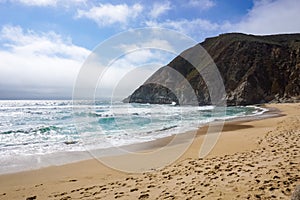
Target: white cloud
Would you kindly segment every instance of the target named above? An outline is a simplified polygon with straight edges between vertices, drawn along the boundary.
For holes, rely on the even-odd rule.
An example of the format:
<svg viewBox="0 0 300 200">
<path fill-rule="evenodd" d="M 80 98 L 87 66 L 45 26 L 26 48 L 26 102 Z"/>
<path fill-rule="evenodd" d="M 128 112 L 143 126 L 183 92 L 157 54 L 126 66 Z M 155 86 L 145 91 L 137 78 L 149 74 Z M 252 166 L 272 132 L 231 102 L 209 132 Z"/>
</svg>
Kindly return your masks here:
<svg viewBox="0 0 300 200">
<path fill-rule="evenodd" d="M 61 57 L 75 60 L 79 61 L 83 61 L 89 53 L 89 50 L 72 44 L 71 38 L 63 38 L 59 35 L 54 32 L 50 32 L 44 33 L 39 34 L 29 29 L 26 34 L 21 27 L 17 26 L 4 26 L 1 31 L 0 39 L 4 40 L 4 46 L 9 48 L 13 52 L 17 54 L 26 55 L 46 56 Z"/>
<path fill-rule="evenodd" d="M 0 39 L 4 45 L 0 51 L 0 90 L 13 91 L 20 93 L 19 96 L 25 95 L 23 93 L 34 90 L 41 95 L 61 95 L 65 94 L 67 96 L 71 94 L 74 81 L 75 81 L 78 71 L 86 57 L 90 54 L 90 51 L 82 47 L 74 45 L 69 38 L 65 39 L 53 32 L 43 33 L 37 33 L 31 30 L 25 31 L 20 27 L 16 26 L 4 26 L 0 33 Z M 17 94 L 9 94 L 12 95 L 19 95 Z"/>
<path fill-rule="evenodd" d="M 123 4 L 113 5 L 109 3 L 105 4 L 101 4 L 98 6 L 93 7 L 88 10 L 78 10 L 77 13 L 77 17 L 80 18 L 87 18 L 95 21 L 100 27 L 116 24 L 127 25 L 130 20 L 135 18 L 142 12 L 143 8 L 144 7 L 140 4 L 135 4 L 131 6 L 126 5 L 128 4 Z"/>
<path fill-rule="evenodd" d="M 202 10 L 207 10 L 215 6 L 217 4 L 214 1 L 210 0 L 189 0 L 187 4 L 187 5 L 192 7 L 196 7 Z"/>
<path fill-rule="evenodd" d="M 152 9 L 151 9 L 149 14 L 151 18 L 156 18 L 162 15 L 167 12 L 167 11 L 171 9 L 171 5 L 169 1 L 164 1 L 166 2 L 159 2 L 161 3 L 155 2 L 153 5 Z"/>
<path fill-rule="evenodd" d="M 77 4 L 86 3 L 86 0 L 10 0 L 11 2 L 15 2 L 20 3 L 27 6 L 33 6 L 42 7 L 55 6 L 62 5 L 64 6 Z"/>
<path fill-rule="evenodd" d="M 192 19 L 192 20 L 184 19 L 180 19 L 161 21 L 151 20 L 144 23 L 148 26 L 170 28 L 186 34 L 200 40 L 204 39 L 206 37 L 226 32 L 241 32 L 253 34 L 268 34 L 291 33 L 300 33 L 300 20 L 296 20 L 300 18 L 300 4 L 298 0 L 255 0 L 253 8 L 249 10 L 247 14 L 237 23 L 233 23 L 229 21 L 225 21 L 221 23 L 199 18 Z M 196 6 L 208 9 L 216 5 L 213 0 L 190 0 L 188 4 L 190 6 Z"/>
<path fill-rule="evenodd" d="M 100 94 L 103 96 L 110 96 L 114 90 L 118 90 L 117 95 L 119 97 L 126 97 L 142 84 L 151 75 L 159 68 L 167 64 L 176 56 L 172 51 L 172 47 L 168 41 L 160 39 L 147 39 L 146 35 L 141 41 L 137 40 L 133 45 L 132 41 L 128 43 L 126 39 L 124 39 L 122 44 L 113 44 L 112 48 L 116 49 L 117 55 L 111 56 L 112 60 L 107 60 L 103 59 L 102 54 L 95 50 L 98 54 L 93 55 L 88 61 L 86 67 L 91 69 L 95 66 L 102 66 L 101 70 L 102 70 L 101 76 L 99 80 L 96 97 Z M 87 82 L 90 80 L 85 80 L 84 85 L 91 86 L 95 83 Z M 113 50 L 107 52 L 113 52 Z"/>
<path fill-rule="evenodd" d="M 112 67 L 107 70 L 102 78 L 99 83 L 96 91 L 99 95 L 106 96 L 112 96 L 117 97 L 122 99 L 130 95 L 136 89 L 141 85 L 158 69 L 163 65 L 156 63 L 151 63 L 153 64 L 140 67 L 130 67 L 122 68 Z"/>
<path fill-rule="evenodd" d="M 159 68 L 168 63 L 174 56 L 170 53 L 155 49 L 135 49 L 135 45 L 132 45 L 133 49 L 131 49 L 128 44 L 126 48 L 124 44 L 123 46 L 124 50 L 130 48 L 129 52 L 124 53 L 121 57 L 117 57 L 113 60 L 106 61 L 102 58 L 101 54 L 97 54 L 97 48 L 91 55 L 85 64 L 86 74 L 80 74 L 80 88 L 85 88 L 79 91 L 80 96 L 87 96 L 89 95 L 84 93 L 90 88 L 95 88 L 95 79 L 91 80 L 90 77 L 98 74 L 100 75 L 97 83 L 97 87 L 96 91 L 92 90 L 89 92 L 95 92 L 95 96 L 97 97 L 111 97 L 115 91 L 114 97 L 123 98 L 127 97 L 129 95 L 137 88 Z"/>
<path fill-rule="evenodd" d="M 172 59 L 174 55 L 160 50 L 142 49 L 138 49 L 135 51 L 131 51 L 116 60 L 110 65 L 102 76 L 99 82 L 97 90 L 103 93 L 107 96 L 112 95 L 112 92 L 115 91 L 118 97 L 126 97 L 130 94 L 137 88 L 141 85 L 159 68 L 167 64 Z"/>
<path fill-rule="evenodd" d="M 148 41 L 144 43 L 144 46 L 155 47 L 155 48 L 164 50 L 169 51 L 173 51 L 173 52 L 175 51 L 173 46 L 169 43 L 170 42 L 165 40 L 159 39 L 155 39 Z"/>
<path fill-rule="evenodd" d="M 133 51 L 150 48 L 160 49 L 162 50 L 174 52 L 175 51 L 173 47 L 169 42 L 170 41 L 159 39 L 152 39 L 148 41 L 141 41 L 141 43 L 136 42 L 135 44 L 129 44 L 131 45 L 125 44 L 121 44 L 116 48 L 118 48 L 124 51 L 124 53 L 127 53 Z"/>
<path fill-rule="evenodd" d="M 57 2 L 57 0 L 14 0 L 14 2 L 22 3 L 23 4 L 29 6 L 55 6 Z"/>
<path fill-rule="evenodd" d="M 208 20 L 198 18 L 196 19 L 190 20 L 186 19 L 176 20 L 168 20 L 163 22 L 149 21 L 146 22 L 146 25 L 152 27 L 160 27 L 173 29 L 185 34 L 192 36 L 198 35 L 202 33 L 214 31 L 219 31 L 224 29 L 227 25 L 226 23 L 222 24 L 214 23 Z"/>
<path fill-rule="evenodd" d="M 49 97 L 70 96 L 79 71 L 87 56 L 93 54 L 87 49 L 74 45 L 70 38 L 64 38 L 56 33 L 52 32 L 40 33 L 30 30 L 25 30 L 18 26 L 4 26 L 0 32 L 0 40 L 3 45 L 0 49 L 0 98 L 16 96 L 30 98 L 30 95 L 38 94 L 41 97 Z M 113 90 L 118 87 L 118 96 L 126 96 L 140 85 L 153 73 L 160 67 L 168 63 L 175 55 L 158 49 L 149 49 L 148 47 L 155 46 L 164 49 L 172 49 L 168 42 L 160 39 L 154 39 L 135 46 L 118 45 L 119 49 L 124 52 L 124 55 L 113 62 L 105 72 L 96 91 L 106 96 L 110 95 Z M 92 68 L 97 74 L 99 69 L 107 68 L 101 62 L 95 54 L 94 59 L 90 56 L 89 60 Z M 85 84 L 91 87 L 88 77 Z M 145 48 L 138 46 L 143 44 Z"/>
<path fill-rule="evenodd" d="M 274 1 L 268 0 L 262 0 L 260 1 L 256 1 L 254 6 L 243 19 L 239 23 L 232 26 L 231 30 L 248 33 L 257 34 L 270 34 L 287 33 L 300 32 L 300 21 L 298 20 L 300 17 L 300 4 L 299 0 L 278 0 Z"/>
</svg>

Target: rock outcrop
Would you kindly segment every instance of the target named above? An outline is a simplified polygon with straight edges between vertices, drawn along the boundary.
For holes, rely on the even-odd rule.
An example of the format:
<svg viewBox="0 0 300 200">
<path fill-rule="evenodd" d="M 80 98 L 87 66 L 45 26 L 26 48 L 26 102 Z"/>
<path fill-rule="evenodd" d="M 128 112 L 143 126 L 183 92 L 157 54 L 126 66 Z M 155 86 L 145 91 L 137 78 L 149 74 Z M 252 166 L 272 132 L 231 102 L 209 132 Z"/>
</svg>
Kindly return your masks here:
<svg viewBox="0 0 300 200">
<path fill-rule="evenodd" d="M 201 57 L 203 52 L 197 52 L 200 44 L 207 52 L 216 65 L 219 71 L 225 87 L 227 105 L 242 105 L 257 104 L 269 102 L 292 102 L 299 101 L 300 97 L 300 34 L 289 34 L 262 36 L 247 35 L 238 33 L 229 33 L 206 39 L 205 41 L 183 52 L 183 54 Z M 131 95 L 123 101 L 128 102 L 168 104 L 172 102 L 179 102 L 178 94 L 183 94 L 186 89 L 182 84 L 182 81 L 168 76 L 166 65 L 156 72 L 141 86 Z M 179 55 L 167 65 L 168 67 L 177 71 L 189 82 L 195 93 L 199 105 L 204 105 L 211 104 L 210 93 L 207 86 L 207 82 L 191 63 L 186 60 L 184 56 Z M 173 85 L 176 89 L 177 93 L 165 87 L 167 81 Z M 187 95 L 185 99 L 181 99 L 181 103 L 189 103 Z M 155 84 L 152 82 L 159 83 L 165 84 Z M 209 68 L 210 64 L 205 67 Z"/>
</svg>

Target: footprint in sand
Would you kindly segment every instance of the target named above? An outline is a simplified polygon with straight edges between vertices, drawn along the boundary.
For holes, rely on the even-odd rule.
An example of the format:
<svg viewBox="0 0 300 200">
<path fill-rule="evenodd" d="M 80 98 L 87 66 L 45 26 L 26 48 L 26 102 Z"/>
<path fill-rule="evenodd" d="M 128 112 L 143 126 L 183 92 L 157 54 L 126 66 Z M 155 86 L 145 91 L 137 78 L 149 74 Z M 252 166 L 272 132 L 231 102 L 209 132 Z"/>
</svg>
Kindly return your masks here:
<svg viewBox="0 0 300 200">
<path fill-rule="evenodd" d="M 149 198 L 149 194 L 143 194 L 139 196 L 139 198 L 140 200 Z"/>
<path fill-rule="evenodd" d="M 26 200 L 34 200 L 38 197 L 36 196 L 30 196 L 32 197 L 27 197 Z"/>
</svg>

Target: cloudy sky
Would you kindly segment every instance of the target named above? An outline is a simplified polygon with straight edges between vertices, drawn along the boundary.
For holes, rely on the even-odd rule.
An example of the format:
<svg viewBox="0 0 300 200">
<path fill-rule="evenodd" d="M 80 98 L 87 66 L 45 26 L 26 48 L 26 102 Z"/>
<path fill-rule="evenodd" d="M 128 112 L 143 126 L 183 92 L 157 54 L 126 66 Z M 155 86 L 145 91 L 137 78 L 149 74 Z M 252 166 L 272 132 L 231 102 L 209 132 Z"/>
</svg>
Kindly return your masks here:
<svg viewBox="0 0 300 200">
<path fill-rule="evenodd" d="M 121 32 L 137 28 L 150 27 L 161 27 L 175 30 L 190 37 L 199 42 L 205 38 L 228 32 L 242 32 L 252 34 L 300 33 L 300 0 L 184 0 L 125 1 L 113 0 L 109 1 L 83 0 L 0 0 L 0 99 L 8 99 L 71 98 L 73 86 L 79 71 L 85 61 L 98 44 Z M 117 64 L 106 82 L 107 87 L 112 87 L 117 82 L 123 71 L 128 71 L 136 61 L 132 58 L 138 58 L 144 62 L 159 57 L 156 52 L 142 50 L 136 55 L 119 61 L 123 66 L 122 70 L 118 70 Z M 161 56 L 157 63 L 167 64 L 169 56 Z M 147 74 L 149 70 L 137 72 Z M 158 42 L 164 45 L 164 40 Z"/>
</svg>

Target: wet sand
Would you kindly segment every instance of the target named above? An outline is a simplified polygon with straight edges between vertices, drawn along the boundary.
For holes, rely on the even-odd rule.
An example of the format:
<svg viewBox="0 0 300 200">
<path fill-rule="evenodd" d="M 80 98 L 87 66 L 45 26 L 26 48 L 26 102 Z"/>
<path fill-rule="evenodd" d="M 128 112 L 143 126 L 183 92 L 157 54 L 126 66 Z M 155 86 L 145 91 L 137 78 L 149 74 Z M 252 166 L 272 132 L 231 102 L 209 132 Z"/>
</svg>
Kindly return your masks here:
<svg viewBox="0 0 300 200">
<path fill-rule="evenodd" d="M 187 151 L 175 162 L 162 169 L 152 168 L 150 172 L 140 173 L 124 173 L 105 166 L 95 159 L 59 166 L 48 167 L 42 169 L 0 176 L 0 199 L 289 199 L 296 185 L 300 185 L 300 104 L 268 104 L 267 107 L 273 107 L 279 109 L 283 115 L 273 118 L 268 118 L 250 121 L 237 120 L 230 122 L 226 122 L 219 140 L 207 157 L 198 159 L 199 152 L 207 127 L 200 128 L 197 132 L 197 136 Z M 132 162 L 130 156 L 124 155 L 108 157 L 135 169 L 143 168 L 145 163 Z M 182 144 L 176 143 L 169 147 L 159 157 L 155 157 L 154 162 L 164 162 L 174 152 L 181 148 Z M 148 143 L 145 152 L 154 150 L 169 143 L 173 138 L 169 137 L 152 143 Z M 184 141 L 185 134 L 180 135 Z"/>
</svg>

